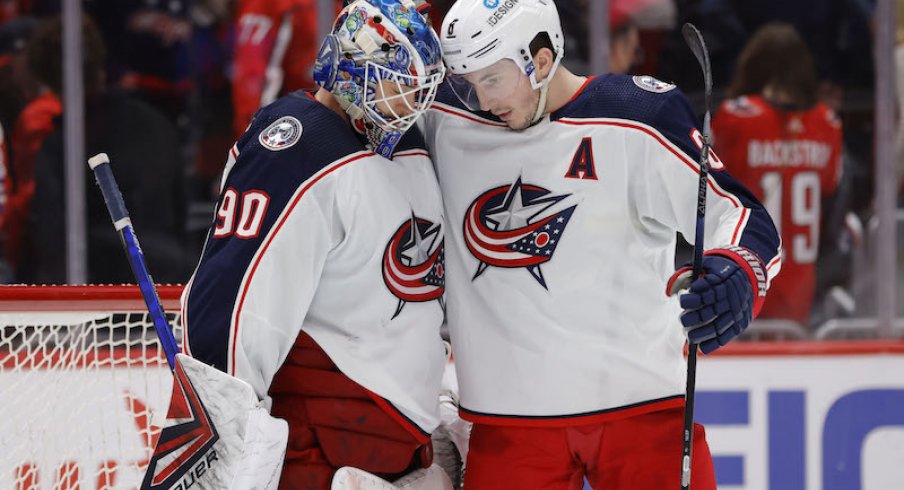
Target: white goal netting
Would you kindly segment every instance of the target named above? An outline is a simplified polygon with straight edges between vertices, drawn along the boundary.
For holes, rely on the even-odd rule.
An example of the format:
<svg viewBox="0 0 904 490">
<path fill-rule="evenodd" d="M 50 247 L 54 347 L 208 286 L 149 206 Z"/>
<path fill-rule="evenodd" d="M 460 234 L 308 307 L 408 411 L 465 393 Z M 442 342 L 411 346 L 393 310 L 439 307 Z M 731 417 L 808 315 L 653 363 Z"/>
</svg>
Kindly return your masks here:
<svg viewBox="0 0 904 490">
<path fill-rule="evenodd" d="M 172 378 L 151 321 L 136 286 L 1 286 L 0 292 L 0 488 L 6 490 L 134 489 L 138 487 L 166 414 L 172 383 Z M 177 341 L 182 341 L 177 307 L 180 287 L 168 286 L 159 288 L 169 322 L 175 329 Z"/>
</svg>

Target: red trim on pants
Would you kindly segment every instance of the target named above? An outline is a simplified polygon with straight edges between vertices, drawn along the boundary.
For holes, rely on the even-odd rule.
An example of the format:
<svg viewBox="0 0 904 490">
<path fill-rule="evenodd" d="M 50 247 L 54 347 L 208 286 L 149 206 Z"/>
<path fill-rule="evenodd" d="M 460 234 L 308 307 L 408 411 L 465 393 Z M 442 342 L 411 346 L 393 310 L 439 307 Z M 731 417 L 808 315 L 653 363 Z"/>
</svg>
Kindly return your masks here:
<svg viewBox="0 0 904 490">
<path fill-rule="evenodd" d="M 683 410 L 676 408 L 600 423 L 560 428 L 507 427 L 475 424 L 471 433 L 464 487 L 468 490 L 495 490 L 505 488 L 524 490 L 580 490 L 585 476 L 594 489 L 660 490 L 680 487 L 682 448 Z M 716 490 L 714 468 L 702 425 L 695 424 L 691 490 Z"/>
<path fill-rule="evenodd" d="M 289 424 L 289 438 L 284 466 L 279 486 L 280 490 L 328 490 L 333 475 L 339 467 L 348 466 L 359 468 L 391 481 L 415 469 L 431 465 L 432 454 L 429 437 L 417 432 L 412 433 L 407 421 L 386 401 L 378 403 L 372 393 L 343 374 L 309 335 L 301 333 L 283 365 L 275 376 L 269 392 L 273 400 L 272 416 L 286 419 Z"/>
</svg>

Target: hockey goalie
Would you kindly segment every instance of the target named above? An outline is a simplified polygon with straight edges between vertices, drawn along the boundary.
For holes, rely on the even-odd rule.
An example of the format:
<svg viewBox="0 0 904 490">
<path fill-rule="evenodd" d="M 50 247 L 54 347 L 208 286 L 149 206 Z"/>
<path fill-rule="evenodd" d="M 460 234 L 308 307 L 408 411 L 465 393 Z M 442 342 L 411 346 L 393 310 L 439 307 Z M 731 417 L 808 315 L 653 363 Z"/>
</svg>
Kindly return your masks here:
<svg viewBox="0 0 904 490">
<path fill-rule="evenodd" d="M 318 55 L 314 70 L 317 92 L 294 92 L 259 110 L 228 156 L 215 216 L 199 263 L 182 296 L 184 353 L 167 422 L 145 480 L 145 488 L 183 488 L 226 489 L 265 488 L 320 490 L 347 488 L 452 488 L 446 474 L 433 464 L 431 434 L 440 423 L 439 400 L 446 353 L 439 331 L 444 315 L 444 225 L 437 180 L 414 121 L 431 105 L 444 74 L 439 39 L 412 0 L 355 0 L 340 12 Z"/>
</svg>

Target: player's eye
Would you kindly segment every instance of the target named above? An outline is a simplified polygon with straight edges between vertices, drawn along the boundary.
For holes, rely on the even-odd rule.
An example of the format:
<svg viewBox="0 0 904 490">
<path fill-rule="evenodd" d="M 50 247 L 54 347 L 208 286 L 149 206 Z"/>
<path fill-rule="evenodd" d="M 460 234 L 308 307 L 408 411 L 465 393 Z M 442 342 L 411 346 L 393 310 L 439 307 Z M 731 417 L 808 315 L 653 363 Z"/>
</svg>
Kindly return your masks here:
<svg viewBox="0 0 904 490">
<path fill-rule="evenodd" d="M 489 87 L 496 86 L 494 85 L 498 84 L 499 78 L 496 76 L 483 80 L 483 85 Z"/>
</svg>

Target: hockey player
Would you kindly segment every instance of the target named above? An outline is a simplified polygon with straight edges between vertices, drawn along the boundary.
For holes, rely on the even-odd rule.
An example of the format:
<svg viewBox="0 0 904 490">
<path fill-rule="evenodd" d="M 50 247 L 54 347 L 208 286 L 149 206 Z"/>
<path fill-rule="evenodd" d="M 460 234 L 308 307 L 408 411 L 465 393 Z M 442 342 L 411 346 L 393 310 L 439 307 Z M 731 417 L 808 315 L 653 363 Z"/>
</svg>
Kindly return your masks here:
<svg viewBox="0 0 904 490">
<path fill-rule="evenodd" d="M 234 110 L 233 128 L 236 135 L 242 134 L 258 108 L 274 101 L 279 95 L 313 87 L 312 66 L 316 55 L 317 39 L 316 2 L 312 0 L 241 0 L 237 5 L 232 95 Z"/>
<path fill-rule="evenodd" d="M 675 86 L 647 76 L 577 76 L 561 66 L 564 38 L 554 2 L 547 0 L 459 0 L 448 12 L 440 33 L 449 77 L 422 122 L 440 182 L 447 222 L 448 320 L 460 387 L 460 413 L 473 423 L 464 486 L 468 489 L 579 489 L 585 476 L 593 488 L 652 489 L 679 488 L 685 375 L 682 322 L 690 339 L 708 354 L 741 333 L 756 314 L 779 267 L 779 237 L 767 213 L 754 196 L 729 175 L 714 154 L 706 206 L 705 277 L 696 280 L 680 299 L 667 296 L 689 283 L 686 269 L 674 270 L 676 231 L 693 241 L 701 139 L 690 104 Z M 715 489 L 713 466 L 701 425 L 695 428 L 692 489 Z"/>
<path fill-rule="evenodd" d="M 445 356 L 439 330 L 443 319 L 444 229 L 438 185 L 420 134 L 408 129 L 431 103 L 444 74 L 438 37 L 408 0 L 357 0 L 342 10 L 318 55 L 314 78 L 321 87 L 315 94 L 295 92 L 258 111 L 249 128 L 230 151 L 215 217 L 200 262 L 183 296 L 186 349 L 191 356 L 249 383 L 261 399 L 272 402 L 272 415 L 289 421 L 289 440 L 279 488 L 327 489 L 338 468 L 349 465 L 390 480 L 431 464 L 430 434 L 438 423 L 439 392 Z"/>
<path fill-rule="evenodd" d="M 784 274 L 773 283 L 761 314 L 765 318 L 789 319 L 807 326 L 815 291 L 816 271 L 823 207 L 838 186 L 842 171 L 842 122 L 830 108 L 816 100 L 818 81 L 814 63 L 807 46 L 790 24 L 774 23 L 765 26 L 756 32 L 740 56 L 735 78 L 729 89 L 730 100 L 723 103 L 714 119 L 715 148 L 730 163 L 732 174 L 751 189 L 766 206 L 781 232 L 782 241 L 785 245 L 783 261 Z"/>
</svg>

